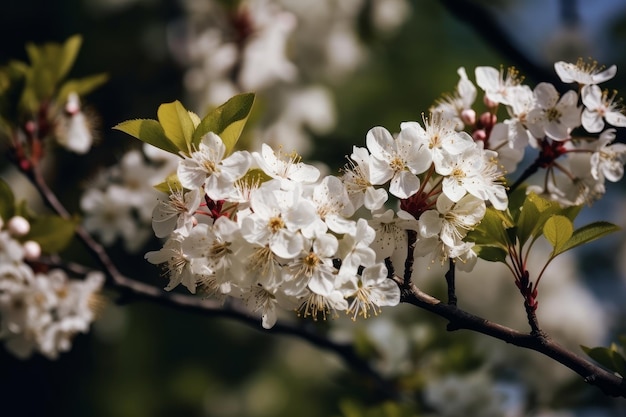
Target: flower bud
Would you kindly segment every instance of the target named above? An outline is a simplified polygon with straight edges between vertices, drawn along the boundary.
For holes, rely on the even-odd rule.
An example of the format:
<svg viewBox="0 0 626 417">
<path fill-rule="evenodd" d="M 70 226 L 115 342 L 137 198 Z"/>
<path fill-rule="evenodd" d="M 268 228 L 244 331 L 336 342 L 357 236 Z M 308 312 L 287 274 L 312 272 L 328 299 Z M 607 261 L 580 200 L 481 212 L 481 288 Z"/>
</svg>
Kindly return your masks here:
<svg viewBox="0 0 626 417">
<path fill-rule="evenodd" d="M 8 230 L 11 235 L 16 236 L 23 236 L 27 234 L 30 230 L 30 225 L 28 221 L 24 217 L 20 216 L 15 216 L 10 219 L 7 225 Z"/>
<path fill-rule="evenodd" d="M 495 125 L 497 121 L 497 117 L 496 115 L 489 112 L 484 112 L 486 113 L 481 114 L 479 121 L 480 122 L 480 126 L 485 129 L 490 129 Z"/>
<path fill-rule="evenodd" d="M 476 122 L 476 112 L 472 109 L 464 109 L 461 113 L 461 119 L 465 125 L 474 125 Z"/>
<path fill-rule="evenodd" d="M 24 254 L 24 258 L 27 260 L 34 260 L 38 259 L 41 255 L 42 249 L 41 251 L 41 246 L 37 242 L 31 240 L 27 241 L 23 244 Z"/>
<path fill-rule="evenodd" d="M 486 131 L 483 129 L 478 129 L 472 133 L 472 137 L 474 140 L 475 141 L 486 141 L 487 137 Z"/>
</svg>

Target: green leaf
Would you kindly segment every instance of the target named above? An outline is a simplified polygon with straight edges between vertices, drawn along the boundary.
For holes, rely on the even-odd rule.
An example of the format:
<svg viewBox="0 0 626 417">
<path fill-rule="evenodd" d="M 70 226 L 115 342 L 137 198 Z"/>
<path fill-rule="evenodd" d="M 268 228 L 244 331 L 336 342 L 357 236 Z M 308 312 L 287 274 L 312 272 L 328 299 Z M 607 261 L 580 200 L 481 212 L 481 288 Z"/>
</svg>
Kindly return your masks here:
<svg viewBox="0 0 626 417">
<path fill-rule="evenodd" d="M 119 130 L 128 134 L 142 141 L 179 156 L 179 148 L 166 136 L 164 131 L 158 121 L 150 119 L 135 119 L 119 123 L 119 124 L 113 127 L 113 129 Z"/>
<path fill-rule="evenodd" d="M 554 215 L 546 220 L 543 227 L 543 233 L 547 240 L 553 247 L 553 254 L 555 255 L 562 252 L 562 248 L 573 234 L 573 224 L 567 217 L 560 215 Z"/>
<path fill-rule="evenodd" d="M 626 374 L 626 359 L 617 351 L 617 347 L 613 344 L 610 348 L 604 347 L 589 348 L 584 346 L 580 346 L 586 354 L 601 365 L 606 368 L 612 371 L 617 372 L 624 377 Z"/>
<path fill-rule="evenodd" d="M 74 35 L 67 39 L 61 48 L 59 56 L 54 58 L 57 62 L 56 71 L 56 82 L 60 81 L 68 74 L 75 62 L 77 56 L 82 44 L 82 37 L 79 35 Z"/>
<path fill-rule="evenodd" d="M 169 194 L 174 190 L 181 190 L 184 188 L 180 182 L 176 173 L 173 173 L 168 176 L 165 181 L 154 186 L 155 189 L 164 193 Z"/>
<path fill-rule="evenodd" d="M 31 227 L 30 231 L 22 240 L 33 240 L 39 243 L 44 253 L 57 253 L 63 250 L 71 241 L 74 235 L 76 226 L 78 219 L 70 220 L 64 219 L 58 216 L 50 215 L 38 217 L 31 221 Z"/>
<path fill-rule="evenodd" d="M 609 234 L 621 230 L 618 226 L 608 222 L 602 221 L 595 222 L 582 227 L 574 231 L 570 238 L 566 241 L 560 249 L 559 254 L 573 248 L 592 241 L 605 236 Z"/>
<path fill-rule="evenodd" d="M 194 123 L 189 113 L 178 100 L 173 102 L 160 105 L 157 112 L 158 120 L 162 127 L 167 137 L 180 151 L 187 154 L 191 153 L 192 149 L 191 145 L 195 127 Z"/>
<path fill-rule="evenodd" d="M 0 179 L 0 219 L 6 222 L 14 216 L 15 206 L 15 198 L 11 188 L 4 180 Z"/>
<path fill-rule="evenodd" d="M 503 249 L 502 247 L 484 246 L 475 246 L 475 250 L 478 257 L 487 261 L 494 262 L 500 262 L 505 263 L 508 254 L 507 250 Z"/>
<path fill-rule="evenodd" d="M 69 80 L 62 85 L 57 96 L 57 101 L 60 103 L 64 103 L 71 92 L 82 96 L 86 95 L 99 87 L 108 80 L 108 74 L 98 74 L 78 79 Z"/>
<path fill-rule="evenodd" d="M 523 246 L 526 242 L 533 234 L 540 216 L 540 213 L 537 207 L 529 197 L 523 203 L 517 222 L 516 234 L 521 246 Z"/>
<path fill-rule="evenodd" d="M 210 132 L 212 132 L 220 136 L 226 147 L 226 155 L 230 154 L 233 150 L 239 138 L 251 111 L 254 101 L 255 95 L 252 93 L 245 93 L 233 97 L 225 103 L 210 112 L 204 117 L 194 133 L 192 143 L 194 147 L 198 146 L 203 136 Z"/>
<path fill-rule="evenodd" d="M 510 244 L 510 241 L 506 229 L 512 226 L 511 220 L 505 213 L 490 207 L 489 207 L 479 225 L 469 232 L 466 239 L 480 245 L 498 247 L 507 250 Z"/>
</svg>

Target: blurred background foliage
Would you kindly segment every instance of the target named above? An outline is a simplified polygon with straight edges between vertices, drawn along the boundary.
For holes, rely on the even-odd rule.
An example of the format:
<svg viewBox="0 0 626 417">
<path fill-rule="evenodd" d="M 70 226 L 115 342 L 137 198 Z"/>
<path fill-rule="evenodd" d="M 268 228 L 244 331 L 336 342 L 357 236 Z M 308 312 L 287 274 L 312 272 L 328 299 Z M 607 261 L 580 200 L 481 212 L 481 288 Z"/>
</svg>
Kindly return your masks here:
<svg viewBox="0 0 626 417">
<path fill-rule="evenodd" d="M 382 416 L 435 415 L 433 409 L 421 398 L 404 405 L 383 403 L 367 383 L 332 354 L 315 349 L 306 342 L 253 329 L 230 320 L 201 317 L 142 302 L 105 308 L 92 333 L 78 336 L 71 352 L 52 362 L 39 356 L 22 362 L 0 351 L 1 415 L 82 416 L 260 416 Z M 533 66 L 523 68 L 498 37 L 487 39 L 489 27 L 476 16 L 455 16 L 455 1 L 439 2 L 412 0 L 408 20 L 394 32 L 383 35 L 374 32 L 364 17 L 358 27 L 360 39 L 368 49 L 369 60 L 355 73 L 330 85 L 336 99 L 337 125 L 329 134 L 316 135 L 312 158 L 325 162 L 335 169 L 343 164 L 353 145 L 363 145 L 366 131 L 377 124 L 395 130 L 403 120 L 421 120 L 421 116 L 443 92 L 452 92 L 458 80 L 456 69 L 464 65 L 472 76 L 475 65 L 507 66 L 515 64 L 534 86 L 533 74 L 549 71 L 554 60 L 591 56 L 603 63 L 619 65 L 618 75 L 609 86 L 626 92 L 626 3 L 620 0 L 585 1 L 499 0 L 467 3 L 484 6 Z M 99 117 L 99 146 L 87 157 L 59 153 L 52 186 L 71 209 L 77 209 L 80 190 L 100 166 L 114 164 L 127 149 L 140 145 L 110 127 L 129 118 L 155 118 L 157 105 L 185 97 L 182 80 L 185 69 L 173 59 L 166 42 L 167 26 L 184 15 L 180 2 L 167 0 L 22 0 L 3 5 L 0 15 L 0 63 L 13 58 L 25 60 L 25 42 L 62 41 L 75 33 L 83 34 L 84 43 L 72 76 L 108 72 L 111 81 L 87 98 L 86 103 Z M 411 334 L 398 335 L 399 329 L 386 329 L 390 350 L 401 350 L 411 359 L 398 384 L 419 391 L 429 378 L 450 373 L 459 374 L 481 368 L 488 352 L 481 338 L 462 333 L 446 334 L 444 321 L 417 310 L 402 306 L 382 313 L 400 323 L 412 323 Z M 523 391 L 525 407 L 538 410 L 546 406 L 584 412 L 625 412 L 623 407 L 586 388 L 576 379 L 561 386 L 564 391 L 547 399 L 541 397 L 541 385 Z M 615 317 L 624 318 L 624 285 L 613 269 L 603 269 L 602 277 L 586 277 L 601 283 L 591 289 L 610 304 Z M 139 254 L 130 260 L 121 246 L 110 249 L 126 274 L 162 287 L 165 281 Z M 597 246 L 595 252 L 588 252 L 583 271 L 593 271 L 610 256 L 605 246 Z M 369 332 L 361 324 L 346 323 L 337 327 L 354 329 L 365 341 Z M 506 378 L 515 372 L 515 364 L 491 370 Z M 549 360 L 541 358 L 533 362 L 538 375 Z M 376 348 L 362 342 L 363 354 L 377 355 Z M 501 347 L 504 356 L 517 357 L 516 348 Z M 626 330 L 619 320 L 610 324 L 614 332 Z M 616 208 L 603 205 L 601 216 L 615 213 Z M 78 246 L 71 248 L 77 258 L 84 257 Z M 507 416 L 515 416 L 515 400 Z M 433 292 L 443 291 L 436 283 Z M 327 325 L 315 323 L 322 331 Z"/>
</svg>

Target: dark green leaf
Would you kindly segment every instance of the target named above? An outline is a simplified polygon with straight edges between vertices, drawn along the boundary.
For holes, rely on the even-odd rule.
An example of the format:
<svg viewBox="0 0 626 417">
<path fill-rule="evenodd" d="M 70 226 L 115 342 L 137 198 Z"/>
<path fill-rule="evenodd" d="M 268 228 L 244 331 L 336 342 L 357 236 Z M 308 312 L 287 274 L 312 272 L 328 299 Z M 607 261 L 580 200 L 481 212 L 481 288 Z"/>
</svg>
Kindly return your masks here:
<svg viewBox="0 0 626 417">
<path fill-rule="evenodd" d="M 57 216 L 49 215 L 38 217 L 31 221 L 31 229 L 27 236 L 24 237 L 24 240 L 33 240 L 39 243 L 44 253 L 57 253 L 63 250 L 72 240 L 78 220 L 67 220 Z"/>
<path fill-rule="evenodd" d="M 11 188 L 4 180 L 0 179 L 0 217 L 5 223 L 14 216 L 15 208 L 15 198 Z"/>
<path fill-rule="evenodd" d="M 508 254 L 507 250 L 500 247 L 486 246 L 475 246 L 474 249 L 479 257 L 487 261 L 494 262 L 505 262 Z"/>
</svg>

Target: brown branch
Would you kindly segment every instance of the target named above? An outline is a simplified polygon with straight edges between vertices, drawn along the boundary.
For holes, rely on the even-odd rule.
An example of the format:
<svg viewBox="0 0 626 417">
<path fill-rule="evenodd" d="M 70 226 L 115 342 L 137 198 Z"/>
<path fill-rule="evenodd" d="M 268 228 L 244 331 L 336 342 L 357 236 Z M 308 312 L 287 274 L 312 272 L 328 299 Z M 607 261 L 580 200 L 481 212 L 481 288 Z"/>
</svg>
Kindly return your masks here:
<svg viewBox="0 0 626 417">
<path fill-rule="evenodd" d="M 448 320 L 447 330 L 452 331 L 463 329 L 471 330 L 520 347 L 536 351 L 547 356 L 569 368 L 581 376 L 584 381 L 599 388 L 605 395 L 626 398 L 626 384 L 624 379 L 598 366 L 586 359 L 568 350 L 554 341 L 543 332 L 528 334 L 503 326 L 467 312 L 454 305 L 447 304 L 423 292 L 413 284 L 404 285 L 403 280 L 397 276 L 395 280 L 401 288 L 401 301 L 422 308 Z"/>
</svg>

